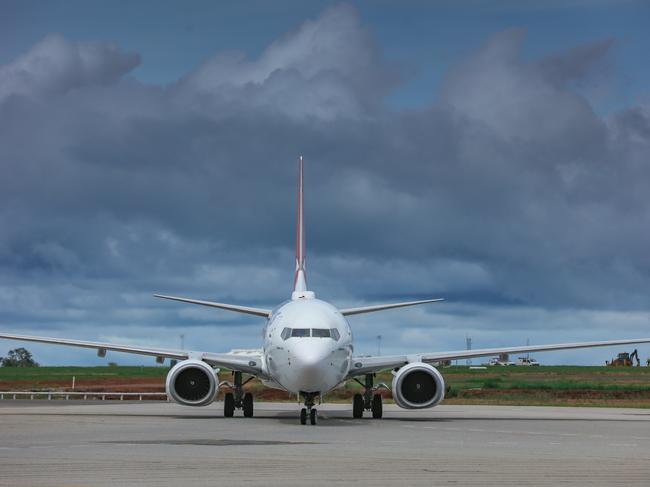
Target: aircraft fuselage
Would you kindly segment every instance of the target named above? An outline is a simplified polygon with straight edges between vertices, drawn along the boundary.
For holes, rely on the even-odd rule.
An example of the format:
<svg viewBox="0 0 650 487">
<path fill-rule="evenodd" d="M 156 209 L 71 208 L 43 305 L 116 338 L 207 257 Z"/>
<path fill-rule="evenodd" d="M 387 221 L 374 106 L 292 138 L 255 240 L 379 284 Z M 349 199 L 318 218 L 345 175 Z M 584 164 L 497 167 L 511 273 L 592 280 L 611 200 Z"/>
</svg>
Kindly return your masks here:
<svg viewBox="0 0 650 487">
<path fill-rule="evenodd" d="M 347 376 L 350 368 L 353 349 L 351 328 L 348 322 L 338 309 L 329 303 L 312 297 L 304 297 L 285 302 L 273 311 L 264 329 L 263 355 L 268 376 L 282 388 L 292 393 L 325 393 L 341 383 Z"/>
</svg>

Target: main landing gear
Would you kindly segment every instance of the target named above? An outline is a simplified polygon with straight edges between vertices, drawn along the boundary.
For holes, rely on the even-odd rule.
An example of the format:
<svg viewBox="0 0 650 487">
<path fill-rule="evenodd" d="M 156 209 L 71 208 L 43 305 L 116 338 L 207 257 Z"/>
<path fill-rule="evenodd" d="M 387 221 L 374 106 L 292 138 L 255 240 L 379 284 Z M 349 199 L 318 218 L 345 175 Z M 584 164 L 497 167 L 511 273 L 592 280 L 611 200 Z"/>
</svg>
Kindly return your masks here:
<svg viewBox="0 0 650 487">
<path fill-rule="evenodd" d="M 304 403 L 305 407 L 301 409 L 300 414 L 300 423 L 305 426 L 308 418 L 311 425 L 316 425 L 318 420 L 317 409 L 314 407 L 315 403 L 315 399 L 318 395 L 318 393 L 301 393 L 304 399 Z"/>
<path fill-rule="evenodd" d="M 380 419 L 383 415 L 383 400 L 381 395 L 377 391 L 381 388 L 387 387 L 381 383 L 378 387 L 374 387 L 374 380 L 375 374 L 366 374 L 364 383 L 355 378 L 354 380 L 364 387 L 364 394 L 355 394 L 353 398 L 353 416 L 355 419 L 362 418 L 365 410 L 371 410 L 373 419 Z"/>
<path fill-rule="evenodd" d="M 234 380 L 234 384 L 229 384 L 235 392 L 226 392 L 224 399 L 224 417 L 233 417 L 235 409 L 242 409 L 244 417 L 253 417 L 254 405 L 253 395 L 249 392 L 245 393 L 243 391 L 243 386 L 254 378 L 252 376 L 244 382 L 242 382 L 242 372 L 233 372 Z"/>
</svg>

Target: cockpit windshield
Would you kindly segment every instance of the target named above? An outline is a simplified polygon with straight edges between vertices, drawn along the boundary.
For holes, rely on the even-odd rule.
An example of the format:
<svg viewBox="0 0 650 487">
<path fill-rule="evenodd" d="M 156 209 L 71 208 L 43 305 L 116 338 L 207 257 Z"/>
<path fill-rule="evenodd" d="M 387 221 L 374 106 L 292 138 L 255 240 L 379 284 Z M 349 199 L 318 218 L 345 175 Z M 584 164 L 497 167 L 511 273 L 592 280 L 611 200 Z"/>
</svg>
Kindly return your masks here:
<svg viewBox="0 0 650 487">
<path fill-rule="evenodd" d="M 312 329 L 312 337 L 325 338 L 330 338 L 331 334 L 330 329 L 319 329 L 316 328 Z"/>
<path fill-rule="evenodd" d="M 291 337 L 310 337 L 310 329 L 306 328 L 293 328 L 291 332 Z"/>
<path fill-rule="evenodd" d="M 320 338 L 330 338 L 336 341 L 340 340 L 340 334 L 337 328 L 330 329 L 326 328 L 315 328 L 311 329 L 307 328 L 291 328 L 285 327 L 281 333 L 281 337 L 284 341 L 290 338 L 303 338 L 307 337 Z"/>
</svg>

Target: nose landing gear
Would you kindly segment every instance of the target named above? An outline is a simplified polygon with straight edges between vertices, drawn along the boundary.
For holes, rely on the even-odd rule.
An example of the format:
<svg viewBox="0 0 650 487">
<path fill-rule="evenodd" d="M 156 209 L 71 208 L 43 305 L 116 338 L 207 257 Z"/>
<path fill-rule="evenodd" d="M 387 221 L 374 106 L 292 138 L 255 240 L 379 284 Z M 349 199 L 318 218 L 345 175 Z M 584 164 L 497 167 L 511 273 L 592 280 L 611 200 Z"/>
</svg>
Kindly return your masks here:
<svg viewBox="0 0 650 487">
<path fill-rule="evenodd" d="M 303 425 L 306 425 L 308 416 L 311 425 L 316 425 L 318 420 L 317 409 L 314 407 L 315 403 L 315 399 L 318 395 L 318 393 L 301 393 L 304 399 L 304 403 L 305 407 L 301 409 L 300 416 L 300 423 Z"/>
<path fill-rule="evenodd" d="M 380 419 L 383 415 L 383 400 L 381 395 L 377 391 L 382 388 L 388 388 L 383 384 L 379 384 L 376 388 L 374 385 L 374 380 L 375 374 L 366 374 L 364 383 L 355 378 L 354 380 L 364 387 L 364 394 L 355 394 L 353 398 L 353 418 L 357 419 L 362 418 L 365 410 L 370 410 L 374 419 Z"/>
<path fill-rule="evenodd" d="M 242 409 L 244 417 L 253 417 L 254 409 L 254 400 L 253 395 L 249 392 L 243 393 L 243 386 L 254 378 L 252 376 L 244 382 L 242 380 L 242 372 L 233 371 L 234 380 L 233 384 L 225 382 L 225 384 L 230 386 L 235 391 L 226 393 L 224 397 L 224 417 L 233 417 L 235 409 Z"/>
</svg>

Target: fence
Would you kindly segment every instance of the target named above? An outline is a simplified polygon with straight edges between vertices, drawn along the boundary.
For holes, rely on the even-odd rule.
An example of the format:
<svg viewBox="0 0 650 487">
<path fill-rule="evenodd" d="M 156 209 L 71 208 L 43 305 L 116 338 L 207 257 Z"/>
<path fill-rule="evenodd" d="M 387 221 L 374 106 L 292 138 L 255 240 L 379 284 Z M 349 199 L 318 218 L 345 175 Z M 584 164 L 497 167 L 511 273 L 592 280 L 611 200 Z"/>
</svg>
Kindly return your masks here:
<svg viewBox="0 0 650 487">
<path fill-rule="evenodd" d="M 167 401 L 167 396 L 165 392 L 70 392 L 48 391 L 0 391 L 0 400 L 8 400 L 27 399 L 34 400 L 40 398 L 50 400 L 58 398 L 66 400 L 77 399 L 84 399 L 82 400 L 95 399 L 106 400 L 107 397 L 112 400 L 129 400 L 129 399 L 142 401 L 145 398 L 160 398 Z"/>
</svg>

